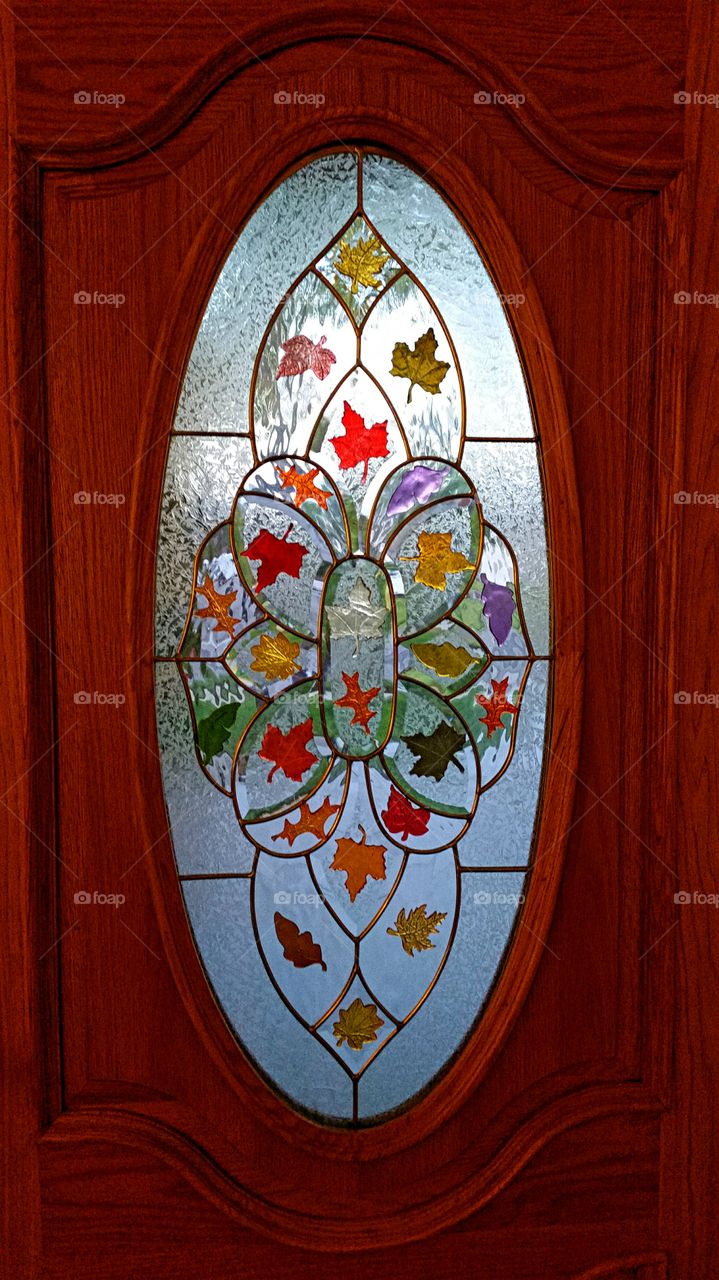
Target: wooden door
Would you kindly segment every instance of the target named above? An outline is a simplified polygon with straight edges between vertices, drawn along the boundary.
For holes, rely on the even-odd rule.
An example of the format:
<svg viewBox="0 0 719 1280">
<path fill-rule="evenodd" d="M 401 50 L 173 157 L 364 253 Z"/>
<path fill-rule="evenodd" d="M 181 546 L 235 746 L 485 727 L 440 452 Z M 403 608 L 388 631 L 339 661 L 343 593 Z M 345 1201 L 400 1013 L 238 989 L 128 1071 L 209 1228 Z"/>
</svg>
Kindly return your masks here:
<svg viewBox="0 0 719 1280">
<path fill-rule="evenodd" d="M 709 758 L 698 789 L 691 766 L 710 742 L 711 688 L 701 638 L 712 558 L 695 554 L 714 510 L 704 469 L 710 456 L 712 241 L 693 204 L 712 176 L 711 17 L 696 5 L 687 49 L 680 5 L 512 5 L 349 8 L 165 4 L 98 11 L 72 4 L 3 12 L 6 138 L 4 186 L 6 566 L 2 616 L 9 683 L 6 734 L 3 1027 L 6 1034 L 6 1274 L 13 1277 L 219 1277 L 484 1275 L 501 1280 L 656 1280 L 713 1275 L 716 1251 L 709 1109 L 716 1054 L 711 1036 Z M 168 442 L 187 365 L 207 301 L 237 236 L 276 184 L 312 157 L 353 148 L 392 156 L 433 182 L 481 251 L 504 305 L 526 377 L 542 454 L 552 587 L 552 698 L 530 894 L 482 1019 L 428 1092 L 377 1125 L 325 1124 L 290 1105 L 252 1065 L 212 995 L 185 917 L 163 797 L 153 683 L 157 531 Z M 685 722 L 691 749 L 677 746 Z"/>
</svg>

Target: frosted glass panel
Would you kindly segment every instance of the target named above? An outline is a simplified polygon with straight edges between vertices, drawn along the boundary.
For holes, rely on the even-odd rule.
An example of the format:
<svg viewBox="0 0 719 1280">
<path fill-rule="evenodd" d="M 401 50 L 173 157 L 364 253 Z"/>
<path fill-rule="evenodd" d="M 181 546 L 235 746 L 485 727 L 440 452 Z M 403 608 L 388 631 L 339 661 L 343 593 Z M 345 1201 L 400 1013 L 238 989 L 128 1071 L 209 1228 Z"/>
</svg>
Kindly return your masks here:
<svg viewBox="0 0 719 1280">
<path fill-rule="evenodd" d="M 209 301 L 189 363 L 174 428 L 181 431 L 247 432 L 250 384 L 257 351 L 267 325 L 282 298 L 300 272 L 346 220 L 356 204 L 356 158 L 347 152 L 320 158 L 297 170 L 269 196 L 250 220 L 228 258 Z"/>
<path fill-rule="evenodd" d="M 249 1056 L 286 1100 L 331 1124 L 373 1123 L 406 1104 L 440 1072 L 482 1013 L 530 887 L 532 848 L 542 772 L 550 654 L 547 555 L 541 476 L 521 368 L 499 299 L 473 244 L 441 197 L 416 174 L 386 158 L 337 152 L 300 168 L 271 194 L 242 231 L 213 293 L 191 358 L 168 456 L 159 535 L 157 581 L 157 712 L 167 803 L 178 868 L 199 955 L 229 1024 Z"/>
<path fill-rule="evenodd" d="M 363 164 L 363 200 L 369 217 L 408 267 L 418 276 L 442 315 L 453 340 L 465 381 L 468 436 L 530 437 L 534 432 L 526 389 L 514 342 L 500 301 L 488 273 L 468 235 L 440 195 L 416 173 L 388 157 L 368 155 Z"/>
</svg>

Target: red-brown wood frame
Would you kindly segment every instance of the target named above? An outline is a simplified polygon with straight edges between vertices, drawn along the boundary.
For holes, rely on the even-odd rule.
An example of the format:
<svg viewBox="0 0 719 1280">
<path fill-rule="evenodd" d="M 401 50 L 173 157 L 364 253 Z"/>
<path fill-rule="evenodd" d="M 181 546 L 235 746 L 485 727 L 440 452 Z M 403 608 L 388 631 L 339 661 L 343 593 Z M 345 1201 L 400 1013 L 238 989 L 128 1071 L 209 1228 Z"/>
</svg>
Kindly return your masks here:
<svg viewBox="0 0 719 1280">
<path fill-rule="evenodd" d="M 287 1243 L 298 1275 L 316 1274 L 317 1254 L 355 1276 L 371 1261 L 374 1275 L 439 1274 L 491 1257 L 496 1277 L 709 1277 L 716 1264 L 708 1114 L 717 1053 L 711 1039 L 711 925 L 699 910 L 676 913 L 675 889 L 713 889 L 708 787 L 717 794 L 710 709 L 674 709 L 676 687 L 712 689 L 699 621 L 709 623 L 711 559 L 695 555 L 695 537 L 715 513 L 711 505 L 676 509 L 673 491 L 711 488 L 712 321 L 698 308 L 675 308 L 674 290 L 712 288 L 713 216 L 699 216 L 698 195 L 715 202 L 716 125 L 707 111 L 687 112 L 687 175 L 676 151 L 649 150 L 633 165 L 621 148 L 585 140 L 536 100 L 524 115 L 500 106 L 472 119 L 473 87 L 521 91 L 522 63 L 480 52 L 476 34 L 461 60 L 419 23 L 409 39 L 395 11 L 355 49 L 356 15 L 305 9 L 312 20 L 299 46 L 289 17 L 243 19 L 243 41 L 194 33 L 195 51 L 171 40 L 145 82 L 178 55 L 170 86 L 122 127 L 106 116 L 61 139 L 68 107 L 53 104 L 42 121 L 52 61 L 18 37 L 18 23 L 3 12 L 6 131 L 3 270 L 6 298 L 4 428 L 6 585 L 1 616 L 11 694 L 3 745 L 7 780 L 1 813 L 7 825 L 0 944 L 7 952 L 1 1013 L 11 1067 L 4 1079 L 9 1277 L 231 1275 L 243 1241 L 247 1275 L 276 1275 Z M 160 789 L 152 699 L 153 550 L 165 448 L 181 378 L 207 296 L 237 232 L 269 187 L 302 157 L 333 143 L 374 143 L 426 168 L 480 244 L 501 291 L 528 296 L 513 320 L 542 437 L 551 539 L 557 658 L 550 764 L 528 917 L 479 1029 L 430 1096 L 385 1126 L 362 1134 L 322 1130 L 286 1108 L 247 1065 L 210 997 L 183 917 Z M 97 288 L 162 233 L 165 240 L 136 282 L 120 326 L 101 316 L 91 334 L 77 329 L 58 260 L 97 277 Z M 289 85 L 311 90 L 312 74 L 325 73 L 331 109 L 276 123 L 271 149 L 244 162 L 231 137 L 271 117 L 264 61 Z M 137 887 L 128 921 L 73 921 L 72 892 L 99 867 Z M 67 469 L 79 459 L 83 489 L 130 472 L 124 528 L 77 522 Z M 70 713 L 78 670 L 89 688 L 127 677 L 122 733 L 108 721 L 74 727 Z M 693 8 L 688 86 L 711 93 L 711 14 Z M 676 721 L 691 720 L 693 747 L 677 776 Z M 41 30 L 72 62 L 58 6 Z M 569 841 L 566 867 L 544 853 L 558 843 L 547 814 Z M 675 657 L 685 616 L 692 618 L 692 659 Z M 14 66 L 38 66 L 38 86 L 14 85 Z M 204 195 L 178 223 L 183 183 Z M 102 622 L 114 580 L 121 603 L 110 629 Z M 128 1221 L 138 1230 L 130 1269 L 121 1230 Z M 121 973 L 128 983 L 108 1010 L 106 994 Z M 697 742 L 702 745 L 705 795 L 696 784 Z M 166 1215 L 178 1212 L 173 1241 L 164 1245 Z M 90 862 L 92 823 L 103 858 Z M 108 816 L 108 778 L 121 794 Z M 70 626 L 84 600 L 81 637 Z M 87 48 L 100 60 L 91 18 Z M 609 725 L 598 713 L 614 697 Z"/>
</svg>

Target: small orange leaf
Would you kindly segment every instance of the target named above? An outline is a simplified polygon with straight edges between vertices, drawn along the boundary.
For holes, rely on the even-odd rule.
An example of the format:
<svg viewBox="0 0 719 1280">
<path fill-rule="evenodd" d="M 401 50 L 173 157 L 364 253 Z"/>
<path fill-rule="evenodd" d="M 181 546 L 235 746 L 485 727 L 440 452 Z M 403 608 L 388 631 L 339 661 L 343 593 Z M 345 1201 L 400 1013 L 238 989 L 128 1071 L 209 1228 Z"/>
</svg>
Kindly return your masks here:
<svg viewBox="0 0 719 1280">
<path fill-rule="evenodd" d="M 197 593 L 205 596 L 207 603 L 205 607 L 196 610 L 198 618 L 213 618 L 217 621 L 213 630 L 219 632 L 224 630 L 231 637 L 234 633 L 234 629 L 238 624 L 238 620 L 232 617 L 229 611 L 237 596 L 237 592 L 233 591 L 223 594 L 216 590 L 209 575 L 205 575 L 204 585 L 197 585 Z"/>
<path fill-rule="evenodd" d="M 374 846 L 367 844 L 365 830 L 360 824 L 361 842 L 343 836 L 337 839 L 337 848 L 330 869 L 346 872 L 345 886 L 353 903 L 365 886 L 369 877 L 377 880 L 384 880 L 386 876 L 385 855 L 387 851 L 385 846 Z"/>
<path fill-rule="evenodd" d="M 485 717 L 478 722 L 486 726 L 487 737 L 491 737 L 494 732 L 502 726 L 502 715 L 507 714 L 513 715 L 517 713 L 518 707 L 510 703 L 506 697 L 509 677 L 507 676 L 501 681 L 492 680 L 492 695 L 489 699 L 482 695 L 477 695 L 475 701 L 485 710 Z"/>
<path fill-rule="evenodd" d="M 341 698 L 336 700 L 335 706 L 350 709 L 354 712 L 350 725 L 361 725 L 369 737 L 369 721 L 378 713 L 369 709 L 369 704 L 380 691 L 378 686 L 364 692 L 360 687 L 358 671 L 352 675 L 342 672 L 342 678 L 346 687 L 346 694 Z"/>
<path fill-rule="evenodd" d="M 297 837 L 305 833 L 324 838 L 326 820 L 339 810 L 341 806 L 332 804 L 326 796 L 322 803 L 316 810 L 312 811 L 307 801 L 302 801 L 300 807 L 300 817 L 292 822 L 288 817 L 281 832 L 271 838 L 275 841 L 285 838 L 291 846 Z"/>
<path fill-rule="evenodd" d="M 304 502 L 315 500 L 325 511 L 331 494 L 317 486 L 314 482 L 316 477 L 319 473 L 319 468 L 313 468 L 304 473 L 291 466 L 284 471 L 276 466 L 275 470 L 283 488 L 295 488 L 294 505 L 299 509 Z"/>
</svg>

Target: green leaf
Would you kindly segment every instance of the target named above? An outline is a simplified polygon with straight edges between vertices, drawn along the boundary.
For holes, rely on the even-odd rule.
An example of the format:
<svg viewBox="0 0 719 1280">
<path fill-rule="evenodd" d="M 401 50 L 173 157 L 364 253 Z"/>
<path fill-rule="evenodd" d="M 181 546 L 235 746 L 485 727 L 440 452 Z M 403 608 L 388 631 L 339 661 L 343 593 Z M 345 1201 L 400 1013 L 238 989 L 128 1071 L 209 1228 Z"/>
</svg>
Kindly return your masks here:
<svg viewBox="0 0 719 1280">
<path fill-rule="evenodd" d="M 218 707 L 202 720 L 198 720 L 197 727 L 197 743 L 204 764 L 209 765 L 213 758 L 220 753 L 230 738 L 238 715 L 243 705 L 238 702 L 231 702 Z"/>
<path fill-rule="evenodd" d="M 437 341 L 432 327 L 415 342 L 415 347 L 411 351 L 405 342 L 395 343 L 390 372 L 393 376 L 407 378 L 410 383 L 407 400 L 410 404 L 414 387 L 419 386 L 427 392 L 433 394 L 439 394 L 440 385 L 450 367 L 449 363 L 436 360 Z"/>
<path fill-rule="evenodd" d="M 416 758 L 410 773 L 423 777 L 433 777 L 437 782 L 443 778 L 449 763 L 453 763 L 460 772 L 464 773 L 464 766 L 455 756 L 463 749 L 467 742 L 466 734 L 452 728 L 451 724 L 442 720 L 439 725 L 429 734 L 415 734 L 401 737 Z"/>
</svg>

